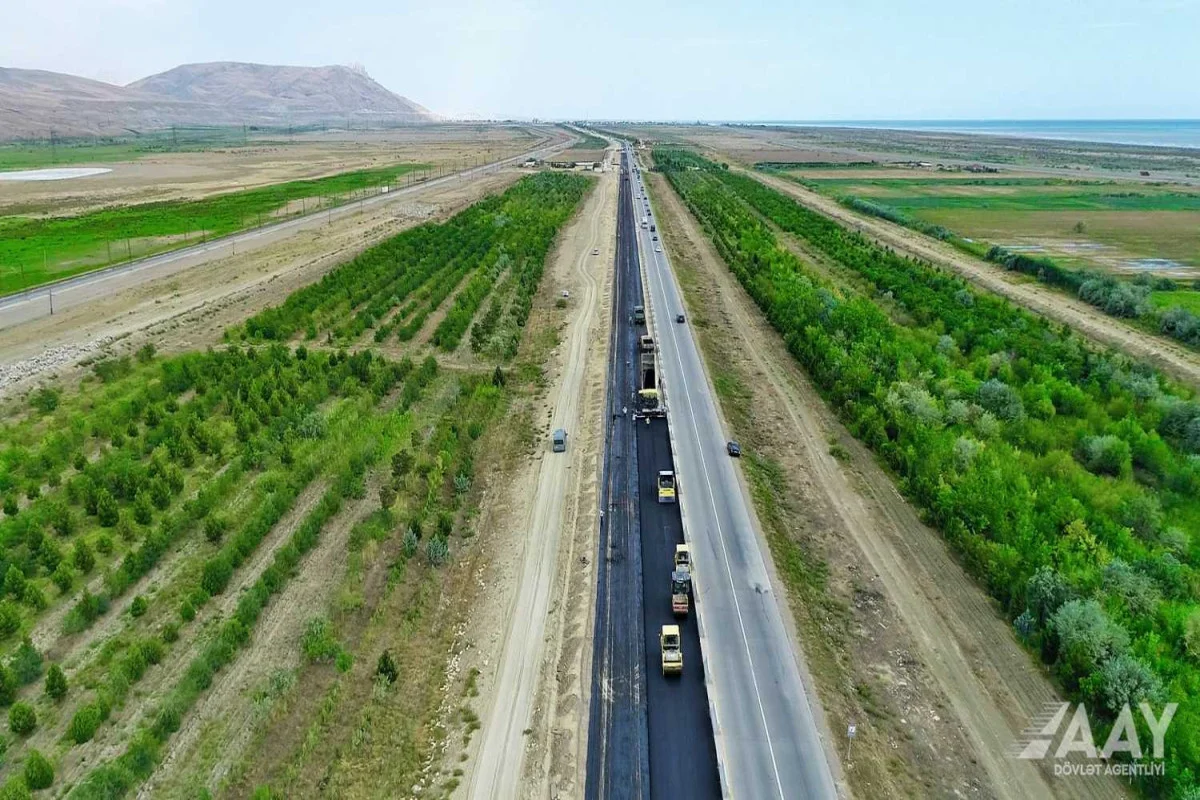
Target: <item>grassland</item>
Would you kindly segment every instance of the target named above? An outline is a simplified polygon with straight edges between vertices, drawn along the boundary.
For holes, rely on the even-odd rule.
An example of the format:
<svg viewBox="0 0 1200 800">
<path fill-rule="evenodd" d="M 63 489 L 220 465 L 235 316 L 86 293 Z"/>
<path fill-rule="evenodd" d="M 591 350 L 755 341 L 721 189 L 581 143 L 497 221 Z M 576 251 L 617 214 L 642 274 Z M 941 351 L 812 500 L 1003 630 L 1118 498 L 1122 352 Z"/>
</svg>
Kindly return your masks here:
<svg viewBox="0 0 1200 800">
<path fill-rule="evenodd" d="M 390 185 L 425 165 L 406 163 L 375 169 L 357 170 L 323 178 L 288 182 L 193 200 L 169 201 L 106 209 L 71 217 L 0 217 L 0 294 L 9 293 L 138 257 L 173 249 L 198 240 L 225 235 L 294 214 L 338 204 L 379 191 L 379 187 Z"/>
</svg>

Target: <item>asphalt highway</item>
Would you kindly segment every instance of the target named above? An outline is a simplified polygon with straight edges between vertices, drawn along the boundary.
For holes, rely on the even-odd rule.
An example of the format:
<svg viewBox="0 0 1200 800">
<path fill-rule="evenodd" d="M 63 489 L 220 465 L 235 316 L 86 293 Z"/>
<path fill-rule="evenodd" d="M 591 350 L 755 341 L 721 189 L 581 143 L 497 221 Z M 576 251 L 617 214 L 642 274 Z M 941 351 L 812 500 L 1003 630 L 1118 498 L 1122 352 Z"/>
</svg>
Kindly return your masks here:
<svg viewBox="0 0 1200 800">
<path fill-rule="evenodd" d="M 684 526 L 693 554 L 696 594 L 715 718 L 716 746 L 727 794 L 739 798 L 834 798 L 837 793 L 810 702 L 802 683 L 796 652 L 784 626 L 780 605 L 787 601 L 774 595 L 747 497 L 725 450 L 726 438 L 701 357 L 688 325 L 674 320 L 685 308 L 666 254 L 648 229 L 635 228 L 646 267 L 647 290 L 672 430 Z M 644 200 L 635 198 L 638 219 L 646 213 Z M 639 181 L 632 180 L 636 196 Z"/>
<path fill-rule="evenodd" d="M 585 796 L 591 800 L 614 798 L 715 798 L 721 795 L 696 618 L 675 619 L 670 606 L 670 574 L 676 544 L 683 542 L 679 505 L 657 503 L 657 471 L 673 468 L 667 421 L 633 420 L 629 413 L 636 380 L 638 339 L 648 328 L 632 324 L 633 306 L 644 303 L 630 181 L 622 180 L 618 209 L 618 241 L 608 394 L 609 404 L 602 496 L 604 515 L 600 535 L 592 698 L 590 712 Z M 658 635 L 661 624 L 679 623 L 683 639 L 684 669 L 681 677 L 666 678 L 661 672 Z"/>
</svg>

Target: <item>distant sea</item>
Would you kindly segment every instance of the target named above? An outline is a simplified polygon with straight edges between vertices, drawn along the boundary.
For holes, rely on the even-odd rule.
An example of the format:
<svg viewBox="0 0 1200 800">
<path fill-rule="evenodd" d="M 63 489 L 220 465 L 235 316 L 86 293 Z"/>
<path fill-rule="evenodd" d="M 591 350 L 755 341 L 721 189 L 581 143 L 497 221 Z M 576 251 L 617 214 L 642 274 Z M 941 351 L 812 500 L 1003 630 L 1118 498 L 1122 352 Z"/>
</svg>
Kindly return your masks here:
<svg viewBox="0 0 1200 800">
<path fill-rule="evenodd" d="M 850 127 L 1011 136 L 1015 137 L 1088 142 L 1175 147 L 1200 148 L 1200 120 L 949 120 L 943 121 L 881 120 L 861 121 L 764 121 L 758 124 L 796 126 Z"/>
</svg>

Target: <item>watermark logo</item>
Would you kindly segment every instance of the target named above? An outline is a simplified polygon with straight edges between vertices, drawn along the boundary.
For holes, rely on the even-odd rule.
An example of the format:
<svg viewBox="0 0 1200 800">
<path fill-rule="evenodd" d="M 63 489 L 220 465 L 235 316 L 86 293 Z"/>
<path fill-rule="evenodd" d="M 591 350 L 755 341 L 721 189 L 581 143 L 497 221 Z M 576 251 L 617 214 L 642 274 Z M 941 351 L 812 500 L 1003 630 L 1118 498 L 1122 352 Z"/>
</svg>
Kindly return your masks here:
<svg viewBox="0 0 1200 800">
<path fill-rule="evenodd" d="M 1106 740 L 1099 747 L 1095 740 L 1086 706 L 1079 703 L 1072 712 L 1071 703 L 1048 703 L 1015 744 L 1011 756 L 1023 760 L 1054 759 L 1053 769 L 1055 776 L 1087 775 L 1160 776 L 1164 774 L 1164 737 L 1178 707 L 1177 703 L 1166 703 L 1158 714 L 1149 703 L 1142 702 L 1136 707 L 1153 741 L 1145 743 L 1139 735 L 1134 710 L 1127 703 L 1118 715 Z M 1115 754 L 1125 754 L 1128 758 L 1114 763 L 1112 759 Z"/>
</svg>

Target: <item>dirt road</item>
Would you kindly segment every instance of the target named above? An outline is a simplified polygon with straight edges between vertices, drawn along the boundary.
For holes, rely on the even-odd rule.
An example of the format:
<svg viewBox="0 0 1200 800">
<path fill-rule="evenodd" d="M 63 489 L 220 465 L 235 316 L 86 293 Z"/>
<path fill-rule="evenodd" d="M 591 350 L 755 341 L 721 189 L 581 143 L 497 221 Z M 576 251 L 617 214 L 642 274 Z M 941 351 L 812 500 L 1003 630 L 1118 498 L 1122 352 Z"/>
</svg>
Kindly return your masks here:
<svg viewBox="0 0 1200 800">
<path fill-rule="evenodd" d="M 868 785 L 872 794 L 973 794 L 1003 798 L 1062 797 L 1093 800 L 1124 795 L 1118 784 L 1108 781 L 1054 780 L 1027 762 L 1008 758 L 1009 747 L 1046 702 L 1058 700 L 1056 690 L 1017 643 L 1009 625 L 983 591 L 964 573 L 937 532 L 923 524 L 870 454 L 841 426 L 750 298 L 736 282 L 667 184 L 655 176 L 656 193 L 666 217 L 659 220 L 673 253 L 684 243 L 676 263 L 690 262 L 692 288 L 685 286 L 693 325 L 726 342 L 726 353 L 752 396 L 746 403 L 751 429 L 763 429 L 762 440 L 782 466 L 789 496 L 782 500 L 798 509 L 796 533 L 821 552 L 829 569 L 828 592 L 845 594 L 853 616 L 852 634 L 839 658 L 851 684 L 849 700 L 829 696 L 828 674 L 822 699 L 838 722 L 858 720 L 866 747 L 883 745 L 884 757 L 908 760 L 921 788 L 894 783 Z M 830 620 L 811 628 L 799 626 L 814 636 L 829 638 Z M 852 762 L 845 767 L 860 794 L 865 787 L 853 778 L 864 766 Z M 853 704 L 877 691 L 882 697 L 867 704 L 865 716 Z M 889 766 L 871 780 L 897 780 L 897 770 Z M 840 460 L 831 454 L 830 441 L 839 443 L 847 455 Z M 887 714 L 871 708 L 884 700 L 894 704 Z"/>
<path fill-rule="evenodd" d="M 1135 329 L 1083 302 L 1038 283 L 1012 280 L 1012 275 L 1001 268 L 970 257 L 951 246 L 887 221 L 858 214 L 823 196 L 789 180 L 745 169 L 745 173 L 794 198 L 803 205 L 869 235 L 882 244 L 909 255 L 955 271 L 972 282 L 1034 312 L 1069 326 L 1085 336 L 1103 345 L 1119 349 L 1134 357 L 1150 361 L 1176 377 L 1194 386 L 1200 386 L 1200 355 L 1163 337 L 1154 336 Z"/>
<path fill-rule="evenodd" d="M 495 564 L 494 574 L 486 577 L 494 603 L 488 620 L 473 620 L 475 648 L 471 656 L 478 663 L 482 730 L 466 768 L 465 795 L 474 798 L 545 796 L 551 768 L 544 760 L 550 729 L 557 743 L 560 729 L 574 741 L 570 753 L 555 755 L 556 782 L 573 780 L 586 703 L 579 677 L 590 657 L 584 646 L 590 619 L 590 570 L 576 570 L 578 556 L 591 556 L 596 511 L 581 500 L 595 495 L 600 407 L 602 403 L 606 315 L 601 312 L 608 270 L 613 258 L 617 172 L 604 172 L 577 219 L 565 230 L 547 277 L 552 288 L 568 290 L 566 327 L 553 359 L 543 417 L 536 420 L 536 459 L 513 489 L 511 557 Z M 567 453 L 551 453 L 547 434 L 558 427 L 568 431 Z M 522 785 L 526 757 L 531 754 L 529 783 Z M 568 702 L 563 703 L 556 677 L 562 682 Z"/>
</svg>

